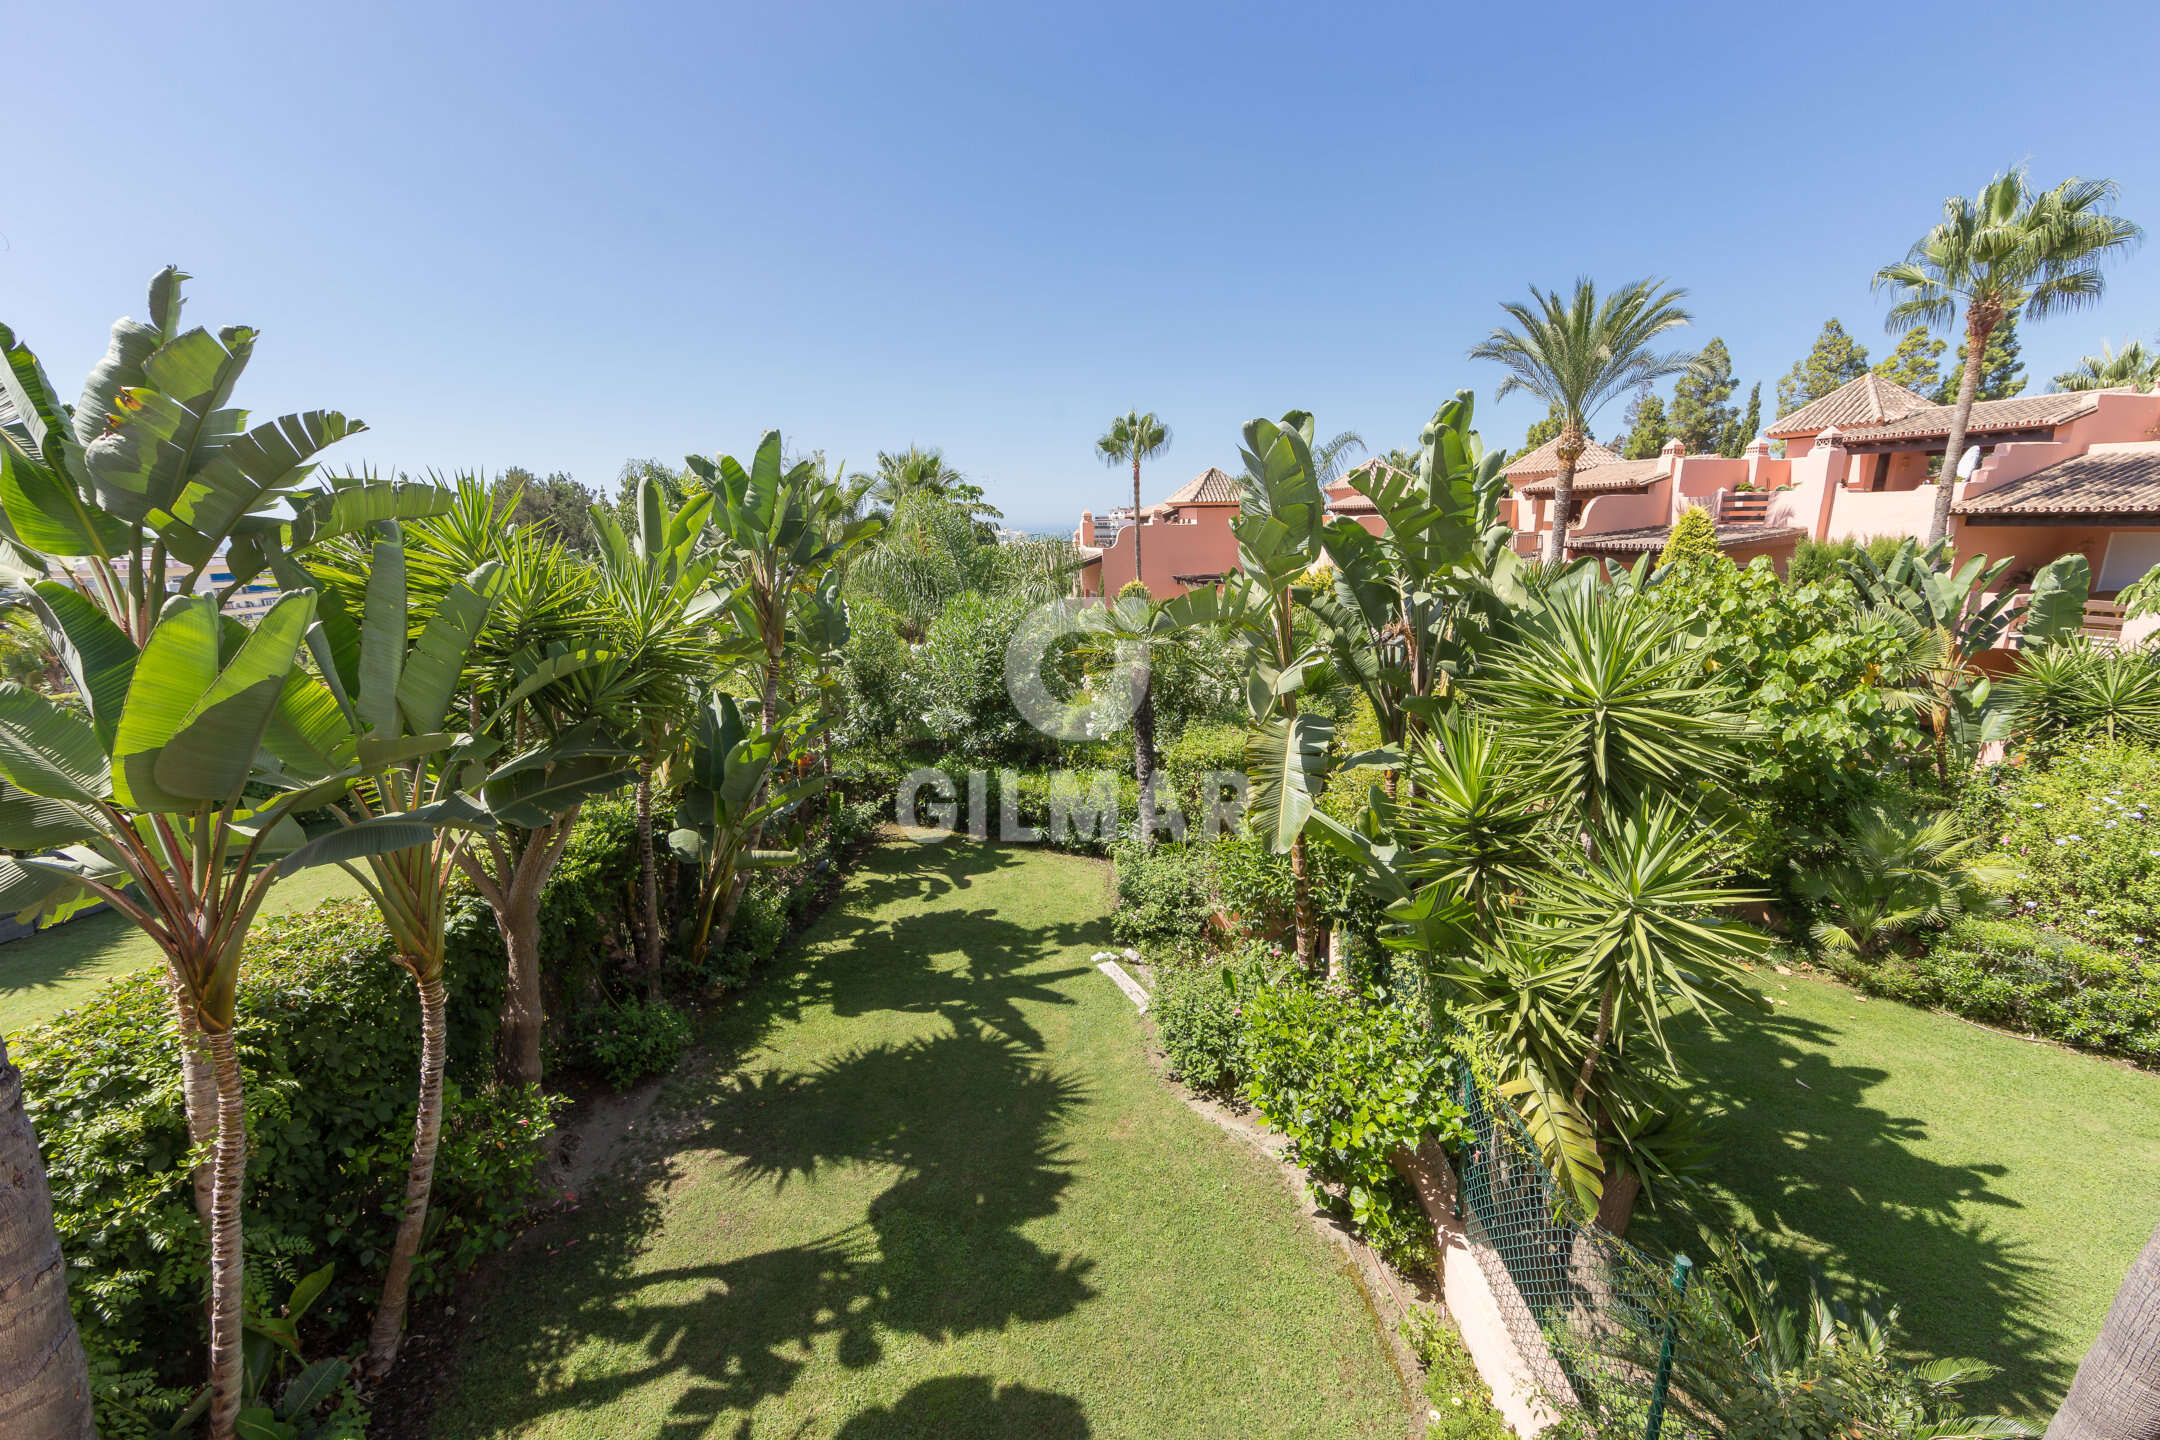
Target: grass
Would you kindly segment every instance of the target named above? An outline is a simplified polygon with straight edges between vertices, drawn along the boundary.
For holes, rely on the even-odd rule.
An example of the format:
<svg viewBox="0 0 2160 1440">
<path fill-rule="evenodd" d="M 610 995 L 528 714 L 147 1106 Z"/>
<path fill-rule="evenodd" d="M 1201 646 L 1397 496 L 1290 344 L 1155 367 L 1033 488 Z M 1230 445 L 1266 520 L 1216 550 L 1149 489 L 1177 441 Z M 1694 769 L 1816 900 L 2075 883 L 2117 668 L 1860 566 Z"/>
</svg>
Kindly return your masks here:
<svg viewBox="0 0 2160 1440">
<path fill-rule="evenodd" d="M 1315 1234 L 1299 1200 L 1271 1164 L 1184 1107 L 1149 1069 L 1134 1008 L 1088 961 L 1107 930 L 1104 867 L 1075 857 L 1013 849 L 891 846 L 878 851 L 800 948 L 726 1013 L 656 1112 L 666 1160 L 527 1237 L 488 1291 L 434 1419 L 436 1440 L 494 1437 L 1030 1437 L 1034 1440 L 1401 1436 L 1410 1404 L 1375 1318 L 1346 1263 Z"/>
<path fill-rule="evenodd" d="M 1825 980 L 1765 973 L 1760 984 L 1775 1013 L 1725 1022 L 1723 1040 L 1690 1026 L 1682 1055 L 1726 1113 L 1714 1122 L 1713 1198 L 1700 1217 L 1719 1227 L 1741 1221 L 1760 1227 L 1837 1280 L 1855 1282 L 1900 1307 L 1902 1340 L 1929 1355 L 1975 1357 L 2001 1368 L 2000 1377 L 1969 1392 L 1979 1401 L 2043 1419 L 2055 1409 L 2129 1266 L 2160 1219 L 2160 1076 L 1855 992 Z M 1641 1227 L 1641 1237 L 1680 1247 L 1687 1228 L 1671 1221 Z M 1804 1270 L 1791 1293 L 1805 1296 Z"/>
<path fill-rule="evenodd" d="M 89 996 L 111 978 L 160 963 L 160 953 L 144 934 L 121 915 L 103 910 L 0 947 L 0 1034 L 13 1034 L 52 1017 Z M 326 900 L 353 898 L 363 893 L 358 884 L 336 867 L 320 867 L 275 885 L 265 899 L 262 914 L 270 915 L 311 909 Z"/>
</svg>

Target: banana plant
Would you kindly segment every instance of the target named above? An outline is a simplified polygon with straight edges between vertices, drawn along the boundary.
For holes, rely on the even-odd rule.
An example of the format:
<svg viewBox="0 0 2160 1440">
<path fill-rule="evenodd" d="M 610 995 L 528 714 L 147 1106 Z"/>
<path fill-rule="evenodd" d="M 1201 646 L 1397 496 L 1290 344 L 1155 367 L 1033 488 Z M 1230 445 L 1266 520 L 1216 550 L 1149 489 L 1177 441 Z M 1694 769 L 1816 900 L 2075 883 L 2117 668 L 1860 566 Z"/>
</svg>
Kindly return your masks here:
<svg viewBox="0 0 2160 1440">
<path fill-rule="evenodd" d="M 698 866 L 700 879 L 696 908 L 690 922 L 686 951 L 692 965 L 702 966 L 712 951 L 724 946 L 732 911 L 727 902 L 737 891 L 737 881 L 751 869 L 795 863 L 799 851 L 759 849 L 758 841 L 767 826 L 825 787 L 825 777 L 813 775 L 778 785 L 768 784 L 787 751 L 783 737 L 771 729 L 750 730 L 734 697 L 715 691 L 700 710 L 693 727 L 689 776 L 678 803 L 678 825 L 669 835 L 670 848 L 680 860 Z"/>
<path fill-rule="evenodd" d="M 394 960 L 414 979 L 420 1007 L 421 1049 L 414 1136 L 403 1205 L 369 1342 L 368 1369 L 378 1377 L 391 1370 L 402 1335 L 411 1274 L 424 1234 L 442 1118 L 443 1078 L 447 1055 L 445 919 L 458 853 L 495 822 L 485 807 L 459 788 L 474 773 L 484 777 L 490 748 L 466 732 L 455 705 L 465 667 L 506 579 L 499 561 L 484 562 L 429 605 L 411 634 L 412 605 L 403 532 L 394 522 L 384 522 L 367 551 L 365 569 L 322 564 L 325 603 L 307 638 L 316 669 L 291 678 L 264 742 L 290 775 L 313 778 L 357 769 L 360 782 L 330 807 L 342 826 L 353 830 L 380 824 L 387 815 L 423 822 L 414 843 L 343 865 L 372 897 L 393 943 Z M 300 574 L 292 561 L 279 560 L 278 569 Z"/>
<path fill-rule="evenodd" d="M 636 531 L 626 533 L 607 506 L 591 507 L 598 543 L 599 592 L 616 661 L 637 683 L 618 692 L 624 702 L 623 729 L 634 738 L 638 769 L 635 796 L 643 916 L 642 959 L 650 1000 L 659 1000 L 661 981 L 661 928 L 653 820 L 654 773 L 680 745 L 681 730 L 696 705 L 696 687 L 719 663 L 723 650 L 710 624 L 720 600 L 708 588 L 714 561 L 699 554 L 715 497 L 697 494 L 674 507 L 650 476 L 639 487 Z"/>
</svg>

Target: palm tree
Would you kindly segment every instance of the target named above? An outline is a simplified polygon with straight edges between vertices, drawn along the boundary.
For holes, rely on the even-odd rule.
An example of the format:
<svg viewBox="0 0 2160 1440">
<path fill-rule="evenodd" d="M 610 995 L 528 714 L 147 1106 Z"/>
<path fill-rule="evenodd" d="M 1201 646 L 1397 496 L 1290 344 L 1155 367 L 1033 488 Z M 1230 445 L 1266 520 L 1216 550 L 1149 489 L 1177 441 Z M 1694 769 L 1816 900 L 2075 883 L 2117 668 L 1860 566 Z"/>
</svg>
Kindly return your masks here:
<svg viewBox="0 0 2160 1440">
<path fill-rule="evenodd" d="M 1680 304 L 1687 292 L 1647 278 L 1627 284 L 1600 301 L 1593 281 L 1580 277 L 1571 296 L 1531 287 L 1531 303 L 1505 302 L 1502 307 L 1515 326 L 1501 326 L 1470 352 L 1471 358 L 1499 362 L 1509 373 L 1496 392 L 1500 399 L 1520 389 L 1552 406 L 1562 419 L 1553 503 L 1554 523 L 1541 557 L 1549 566 L 1563 560 L 1577 463 L 1587 445 L 1589 420 L 1610 399 L 1688 369 L 1694 361 L 1688 354 L 1651 349 L 1659 334 L 1687 325 L 1693 317 Z"/>
<path fill-rule="evenodd" d="M 1961 303 L 1965 311 L 1966 360 L 1945 445 L 1940 484 L 1926 541 L 1930 545 L 1947 534 L 1956 474 L 1981 377 L 1988 339 L 2005 320 L 2021 315 L 2033 321 L 2094 302 L 2105 292 L 2101 263 L 2133 246 L 2143 233 L 2138 226 L 2111 213 L 2118 189 L 2113 181 L 2071 178 L 2042 193 L 2031 192 L 2022 167 L 1994 177 L 1976 199 L 1953 195 L 1944 201 L 1944 219 L 1912 246 L 1905 259 L 1877 271 L 1872 287 L 1901 296 L 1885 320 L 1891 334 L 1925 326 L 1949 330 Z"/>
<path fill-rule="evenodd" d="M 9 1059 L 4 1036 L 0 1036 L 0 1172 L 14 1182 L 0 1187 L 0 1296 L 10 1297 L 0 1308 L 0 1433 L 30 1440 L 95 1440 L 86 1355 L 67 1301 L 66 1267 L 55 1231 L 50 1192 L 37 1141 L 23 1108 L 21 1076 Z"/>
<path fill-rule="evenodd" d="M 2061 392 L 2126 387 L 2151 387 L 2160 383 L 2160 350 L 2149 349 L 2140 341 L 2131 341 L 2118 351 L 2103 341 L 2101 355 L 2083 357 L 2074 369 L 2055 375 L 2053 384 Z"/>
<path fill-rule="evenodd" d="M 1113 419 L 1108 429 L 1095 443 L 1097 454 L 1106 466 L 1114 467 L 1130 462 L 1133 480 L 1134 549 L 1134 577 L 1145 580 L 1140 564 L 1141 552 L 1140 514 L 1141 508 L 1141 468 L 1143 460 L 1151 460 L 1168 449 L 1172 439 L 1170 428 L 1152 412 L 1142 413 L 1134 410 Z"/>
<path fill-rule="evenodd" d="M 947 463 L 940 448 L 911 445 L 904 452 L 878 452 L 876 473 L 852 476 L 861 497 L 875 510 L 890 514 L 909 498 L 926 495 L 946 499 L 955 498 L 955 490 L 964 487 L 964 475 Z"/>
<path fill-rule="evenodd" d="M 2068 1395 L 2046 1432 L 2046 1440 L 2147 1440 L 2160 1434 L 2160 1385 L 2152 1360 L 2160 1351 L 2160 1228 L 2156 1230 L 2126 1276 L 2094 1344 L 2081 1363 Z"/>
</svg>

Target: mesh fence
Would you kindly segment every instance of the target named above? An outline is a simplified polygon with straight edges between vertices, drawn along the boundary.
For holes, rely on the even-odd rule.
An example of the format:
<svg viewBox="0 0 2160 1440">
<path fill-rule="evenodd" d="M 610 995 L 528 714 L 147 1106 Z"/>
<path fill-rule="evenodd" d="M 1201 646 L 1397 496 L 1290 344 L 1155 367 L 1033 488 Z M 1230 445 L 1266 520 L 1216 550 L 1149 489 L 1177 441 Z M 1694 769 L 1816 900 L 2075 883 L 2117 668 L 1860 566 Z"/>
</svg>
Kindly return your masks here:
<svg viewBox="0 0 2160 1440">
<path fill-rule="evenodd" d="M 1689 1396 L 1685 1267 L 1659 1261 L 1594 1225 L 1555 1184 L 1512 1106 L 1495 1096 L 1474 1066 L 1465 1066 L 1462 1097 L 1472 1138 L 1459 1152 L 1459 1200 L 1466 1237 L 1530 1373 L 1556 1410 L 1579 1410 L 1601 1436 L 1708 1437 L 1715 1432 Z"/>
</svg>

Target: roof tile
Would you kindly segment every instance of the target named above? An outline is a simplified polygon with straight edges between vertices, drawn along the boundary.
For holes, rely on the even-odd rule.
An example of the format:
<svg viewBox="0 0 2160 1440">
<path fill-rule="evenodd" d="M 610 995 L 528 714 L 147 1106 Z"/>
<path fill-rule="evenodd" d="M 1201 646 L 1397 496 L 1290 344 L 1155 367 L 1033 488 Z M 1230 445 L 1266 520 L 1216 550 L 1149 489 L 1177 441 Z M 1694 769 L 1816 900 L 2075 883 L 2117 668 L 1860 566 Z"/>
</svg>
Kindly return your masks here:
<svg viewBox="0 0 2160 1440">
<path fill-rule="evenodd" d="M 2160 442 L 2134 442 L 2096 448 L 2006 483 L 1955 505 L 1952 512 L 1964 516 L 2044 516 L 2090 514 L 2160 514 Z"/>
<path fill-rule="evenodd" d="M 1932 402 L 1912 390 L 1870 371 L 1776 420 L 1762 433 L 1769 438 L 1793 438 L 1813 435 L 1834 425 L 1842 429 L 1883 424 L 1932 407 Z"/>
</svg>

